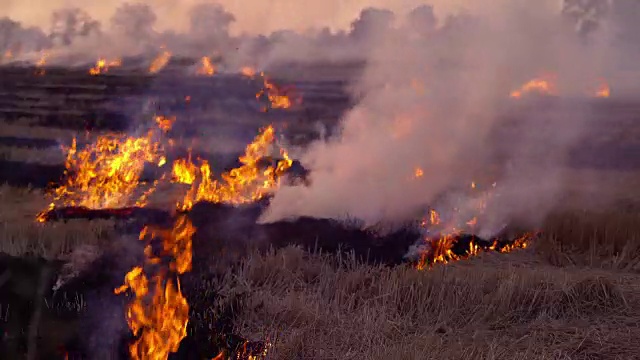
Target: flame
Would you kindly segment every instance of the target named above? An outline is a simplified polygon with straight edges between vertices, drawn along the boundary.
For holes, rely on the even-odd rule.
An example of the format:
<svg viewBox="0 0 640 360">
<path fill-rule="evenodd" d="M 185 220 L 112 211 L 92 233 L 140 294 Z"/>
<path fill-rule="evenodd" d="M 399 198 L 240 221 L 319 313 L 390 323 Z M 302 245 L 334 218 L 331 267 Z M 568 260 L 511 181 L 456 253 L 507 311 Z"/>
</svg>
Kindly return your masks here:
<svg viewBox="0 0 640 360">
<path fill-rule="evenodd" d="M 176 117 L 172 117 L 156 116 L 154 119 L 158 126 L 162 131 L 166 133 L 172 129 L 173 125 L 176 121 Z"/>
<path fill-rule="evenodd" d="M 604 81 L 602 81 L 600 85 L 596 91 L 595 96 L 599 98 L 609 98 L 610 96 L 611 91 L 609 85 Z"/>
<path fill-rule="evenodd" d="M 242 67 L 240 70 L 241 75 L 246 76 L 244 77 L 252 78 L 256 75 L 256 71 L 253 67 L 245 66 L 246 67 Z"/>
<path fill-rule="evenodd" d="M 36 68 L 35 75 L 40 76 L 41 76 L 45 75 L 46 71 L 44 68 L 46 66 L 48 57 L 49 57 L 49 53 L 45 52 L 43 52 L 40 58 L 36 64 Z"/>
<path fill-rule="evenodd" d="M 182 215 L 176 221 L 172 229 L 168 230 L 149 227 L 145 227 L 140 234 L 140 240 L 147 240 L 149 244 L 145 247 L 146 263 L 152 267 L 159 268 L 153 276 L 148 276 L 142 266 L 135 266 L 125 277 L 125 284 L 113 291 L 118 295 L 130 289 L 135 297 L 128 306 L 126 315 L 129 326 L 133 333 L 137 338 L 129 347 L 131 359 L 136 360 L 166 360 L 170 354 L 178 350 L 181 340 L 186 337 L 189 311 L 189 307 L 186 298 L 182 295 L 178 276 L 191 270 L 192 260 L 192 238 L 195 233 L 195 228 L 186 216 Z M 170 256 L 169 272 L 162 266 L 160 257 L 154 257 L 150 241 L 157 238 L 162 241 L 162 256 Z"/>
<path fill-rule="evenodd" d="M 116 67 L 121 66 L 121 60 L 117 59 L 109 62 L 105 59 L 101 58 L 96 61 L 96 62 L 95 66 L 89 69 L 89 73 L 92 75 L 97 75 L 108 72 L 109 68 L 112 67 Z"/>
<path fill-rule="evenodd" d="M 81 150 L 77 149 L 77 139 L 73 139 L 72 144 L 68 149 L 65 165 L 66 169 L 64 178 L 61 185 L 54 190 L 54 198 L 48 210 L 52 210 L 58 205 L 71 206 L 81 206 L 96 209 L 121 207 L 130 205 L 131 198 L 139 188 L 139 180 L 146 163 L 155 163 L 160 167 L 166 160 L 162 155 L 159 142 L 154 141 L 153 131 L 149 131 L 145 137 L 128 137 L 112 135 L 99 136 L 95 143 Z M 153 189 L 152 187 L 137 199 L 136 206 L 143 206 L 146 198 Z M 44 213 L 40 213 L 37 218 L 42 221 Z"/>
<path fill-rule="evenodd" d="M 212 63 L 210 58 L 208 57 L 202 57 L 201 60 L 201 66 L 198 70 L 197 73 L 198 75 L 213 76 L 215 73 L 216 69 L 214 65 Z"/>
<path fill-rule="evenodd" d="M 168 63 L 172 56 L 172 53 L 166 50 L 165 50 L 156 57 L 152 62 L 149 68 L 149 73 L 154 74 L 155 74 L 162 70 Z"/>
<path fill-rule="evenodd" d="M 467 259 L 482 252 L 495 251 L 505 253 L 517 249 L 526 248 L 533 238 L 534 233 L 528 233 L 512 241 L 503 241 L 496 239 L 489 241 L 477 238 L 473 234 L 481 216 L 486 210 L 488 200 L 492 195 L 492 191 L 485 191 L 476 196 L 466 199 L 461 208 L 455 207 L 453 213 L 445 220 L 436 209 L 430 209 L 427 216 L 421 221 L 421 225 L 428 232 L 435 230 L 436 236 L 430 235 L 425 236 L 425 246 L 422 250 L 416 268 L 421 270 L 430 268 L 439 263 L 445 264 L 454 261 Z M 475 180 L 471 185 L 471 189 L 475 191 L 477 187 Z M 469 211 L 476 214 L 469 217 Z M 494 182 L 492 188 L 496 187 Z"/>
<path fill-rule="evenodd" d="M 454 253 L 453 248 L 457 242 L 459 233 L 451 233 L 432 240 L 428 240 L 429 247 L 429 251 L 423 252 L 421 256 L 420 260 L 416 266 L 417 270 L 422 270 L 431 268 L 437 264 L 447 264 L 454 261 L 465 260 L 477 255 L 482 252 L 495 251 L 502 253 L 507 253 L 517 249 L 525 249 L 530 243 L 533 237 L 533 233 L 528 233 L 507 244 L 500 244 L 496 239 L 489 245 L 480 245 L 473 236 L 467 245 L 467 249 L 462 253 Z"/>
<path fill-rule="evenodd" d="M 172 172 L 173 178 L 173 182 L 178 183 L 184 184 L 191 185 L 196 181 L 199 169 L 196 165 L 191 162 L 191 157 L 190 154 L 188 159 L 177 159 L 173 164 Z"/>
<path fill-rule="evenodd" d="M 204 201 L 219 203 L 227 203 L 237 205 L 257 201 L 278 186 L 280 176 L 293 164 L 286 151 L 281 150 L 281 155 L 283 159 L 278 162 L 275 167 L 271 165 L 264 169 L 260 169 L 259 161 L 268 156 L 270 148 L 275 139 L 275 131 L 273 126 L 268 126 L 246 147 L 244 155 L 239 158 L 242 165 L 222 174 L 220 181 L 212 179 L 211 169 L 207 161 L 203 160 L 198 168 L 188 160 L 174 162 L 173 172 L 175 181 L 193 184 L 182 201 L 178 203 L 178 208 L 184 211 L 189 210 L 195 202 Z M 191 179 L 200 179 L 195 182 Z"/>
<path fill-rule="evenodd" d="M 414 177 L 416 178 L 420 178 L 424 176 L 424 172 L 420 167 L 416 167 L 414 170 Z"/>
<path fill-rule="evenodd" d="M 544 76 L 540 78 L 533 79 L 523 85 L 518 89 L 511 92 L 509 97 L 516 98 L 520 98 L 525 95 L 531 93 L 536 93 L 546 95 L 556 95 L 556 89 L 555 82 L 552 76 Z"/>
<path fill-rule="evenodd" d="M 289 96 L 286 91 L 270 81 L 263 73 L 263 88 L 256 95 L 256 100 L 266 95 L 267 99 L 268 99 L 270 104 L 270 108 L 275 109 L 281 108 L 282 109 L 289 109 L 292 105 L 292 100 Z M 267 108 L 263 108 L 263 112 L 267 110 Z"/>
</svg>

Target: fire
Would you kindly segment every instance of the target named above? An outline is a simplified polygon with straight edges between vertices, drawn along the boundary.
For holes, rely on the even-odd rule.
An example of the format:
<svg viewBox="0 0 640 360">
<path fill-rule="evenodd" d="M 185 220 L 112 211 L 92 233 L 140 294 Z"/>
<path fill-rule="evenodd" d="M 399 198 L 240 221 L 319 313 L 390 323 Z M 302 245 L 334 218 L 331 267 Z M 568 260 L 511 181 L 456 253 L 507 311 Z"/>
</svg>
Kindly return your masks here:
<svg viewBox="0 0 640 360">
<path fill-rule="evenodd" d="M 430 210 L 427 217 L 421 221 L 421 225 L 429 233 L 425 237 L 425 246 L 421 252 L 420 259 L 416 265 L 417 270 L 428 269 L 439 263 L 446 264 L 454 261 L 467 259 L 482 252 L 495 251 L 503 253 L 525 248 L 529 245 L 535 234 L 528 233 L 512 241 L 506 241 L 498 239 L 485 240 L 473 235 L 480 217 L 486 209 L 488 197 L 491 196 L 491 192 L 487 191 L 473 198 L 465 200 L 462 209 L 455 207 L 452 216 L 446 219 L 435 209 Z M 476 182 L 471 182 L 471 189 L 475 190 L 477 186 Z M 467 215 L 470 210 L 474 215 Z"/>
<path fill-rule="evenodd" d="M 240 68 L 240 72 L 243 76 L 247 77 L 252 78 L 256 75 L 256 71 L 254 68 L 247 66 Z"/>
<path fill-rule="evenodd" d="M 533 233 L 528 233 L 509 243 L 501 243 L 497 240 L 494 240 L 489 243 L 482 242 L 472 235 L 468 235 L 464 236 L 460 233 L 451 233 L 432 239 L 427 239 L 428 250 L 423 252 L 419 261 L 415 267 L 419 270 L 429 269 L 438 264 L 447 264 L 454 261 L 465 260 L 477 255 L 482 252 L 497 251 L 501 253 L 507 253 L 517 249 L 524 249 L 528 247 L 533 237 Z M 454 252 L 454 247 L 458 248 Z"/>
<path fill-rule="evenodd" d="M 138 338 L 128 347 L 132 360 L 166 360 L 170 354 L 178 350 L 181 340 L 186 337 L 189 312 L 189 306 L 186 299 L 181 292 L 178 276 L 191 270 L 192 262 L 192 238 L 195 233 L 195 228 L 186 216 L 182 215 L 176 221 L 171 230 L 146 227 L 141 231 L 139 239 L 148 241 L 145 248 L 146 266 L 157 269 L 152 277 L 147 275 L 142 267 L 138 266 L 133 268 L 125 277 L 125 284 L 113 291 L 118 295 L 130 289 L 135 298 L 128 304 L 126 316 L 129 326 L 133 333 Z M 152 239 L 158 239 L 162 241 L 162 250 L 160 256 L 154 256 L 151 244 Z M 162 264 L 161 257 L 170 257 L 168 268 Z"/>
<path fill-rule="evenodd" d="M 109 62 L 105 59 L 101 58 L 96 61 L 96 62 L 95 66 L 90 69 L 89 72 L 92 75 L 97 75 L 108 72 L 109 68 L 112 67 L 116 67 L 121 66 L 121 60 L 117 59 Z"/>
<path fill-rule="evenodd" d="M 156 115 L 155 120 L 158 126 L 162 131 L 166 133 L 172 129 L 173 125 L 176 121 L 176 117 L 171 117 L 157 116 Z"/>
<path fill-rule="evenodd" d="M 531 93 L 536 93 L 546 95 L 556 95 L 556 87 L 554 82 L 551 76 L 546 76 L 544 77 L 538 78 L 531 80 L 523 85 L 517 90 L 515 90 L 510 93 L 510 97 L 515 98 L 520 98 L 525 95 Z"/>
<path fill-rule="evenodd" d="M 414 170 L 414 177 L 416 178 L 420 178 L 424 176 L 424 172 L 421 168 L 417 167 Z"/>
<path fill-rule="evenodd" d="M 256 95 L 256 99 L 259 99 L 264 96 L 269 100 L 269 107 L 273 109 L 287 109 L 291 107 L 293 102 L 291 98 L 286 90 L 278 86 L 272 82 L 263 74 L 261 74 L 263 79 L 263 87 Z M 262 111 L 267 111 L 268 109 L 266 106 Z"/>
<path fill-rule="evenodd" d="M 162 70 L 168 63 L 172 56 L 171 52 L 165 50 L 154 59 L 151 64 L 149 68 L 149 73 L 154 74 L 155 74 Z"/>
<path fill-rule="evenodd" d="M 275 130 L 271 125 L 265 129 L 246 147 L 244 155 L 239 158 L 242 165 L 222 174 L 220 181 L 213 179 L 210 167 L 207 161 L 203 160 L 198 168 L 188 160 L 176 161 L 173 168 L 174 181 L 186 183 L 192 185 L 182 201 L 178 204 L 178 208 L 184 211 L 189 210 L 196 201 L 207 201 L 217 203 L 227 203 L 237 205 L 253 202 L 260 199 L 275 188 L 279 183 L 280 176 L 293 164 L 286 151 L 281 150 L 282 159 L 275 166 L 271 165 L 262 170 L 259 162 L 269 155 L 270 148 L 275 139 Z"/>
<path fill-rule="evenodd" d="M 601 98 L 609 98 L 610 96 L 610 88 L 608 84 L 606 82 L 602 81 L 595 94 L 596 97 Z"/>
<path fill-rule="evenodd" d="M 36 68 L 35 75 L 39 76 L 43 76 L 46 72 L 44 68 L 46 65 L 49 55 L 47 52 L 43 52 L 41 56 L 41 57 L 36 64 Z"/>
<path fill-rule="evenodd" d="M 100 136 L 95 143 L 81 150 L 77 148 L 77 140 L 74 138 L 68 151 L 65 163 L 66 171 L 62 184 L 54 190 L 53 202 L 49 205 L 49 210 L 53 210 L 57 206 L 81 206 L 93 209 L 113 208 L 126 206 L 130 205 L 131 199 L 139 188 L 139 180 L 146 163 L 164 164 L 165 159 L 162 155 L 159 142 L 155 141 L 153 137 L 153 131 L 149 131 L 146 136 L 138 137 L 128 137 L 113 135 Z M 148 189 L 136 202 L 137 206 L 143 206 L 147 196 L 152 189 Z M 43 219 L 40 213 L 37 219 Z"/>
<path fill-rule="evenodd" d="M 201 66 L 198 70 L 197 73 L 198 75 L 213 76 L 215 73 L 216 69 L 214 65 L 212 63 L 210 58 L 208 57 L 202 57 L 201 60 Z"/>
<path fill-rule="evenodd" d="M 191 162 L 191 158 L 190 155 L 188 159 L 177 159 L 173 164 L 172 172 L 173 182 L 178 183 L 184 184 L 191 185 L 196 181 L 197 175 L 199 170 L 197 166 Z"/>
</svg>

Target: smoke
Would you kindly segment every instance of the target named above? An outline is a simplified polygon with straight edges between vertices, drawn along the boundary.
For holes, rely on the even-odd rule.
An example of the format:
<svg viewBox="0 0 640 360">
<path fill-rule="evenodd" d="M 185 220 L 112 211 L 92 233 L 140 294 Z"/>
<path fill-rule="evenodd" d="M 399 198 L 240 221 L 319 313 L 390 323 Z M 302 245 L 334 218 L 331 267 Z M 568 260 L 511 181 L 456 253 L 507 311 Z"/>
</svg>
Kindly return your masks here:
<svg viewBox="0 0 640 360">
<path fill-rule="evenodd" d="M 474 13 L 465 13 L 437 20 L 430 7 L 421 7 L 400 20 L 386 12 L 366 11 L 354 25 L 353 38 L 373 45 L 367 51 L 367 67 L 353 90 L 361 101 L 343 118 L 340 135 L 312 144 L 299 160 L 310 170 L 310 186 L 283 187 L 276 194 L 261 222 L 269 222 L 300 216 L 339 218 L 350 216 L 362 219 L 368 224 L 402 221 L 413 218 L 427 205 L 448 207 L 459 206 L 441 196 L 458 188 L 468 187 L 478 174 L 490 173 L 497 186 L 490 188 L 490 199 L 480 231 L 484 236 L 494 234 L 507 222 L 518 220 L 534 225 L 555 205 L 564 179 L 567 154 L 584 133 L 589 113 L 588 107 L 570 105 L 549 111 L 549 105 L 508 108 L 506 100 L 511 89 L 539 74 L 555 73 L 559 93 L 565 96 L 583 96 L 590 83 L 608 69 L 605 65 L 611 51 L 608 33 L 576 31 L 575 20 L 561 15 L 554 1 L 538 1 L 533 7 L 529 1 L 504 1 L 493 3 Z M 520 119 L 510 130 L 503 120 L 510 114 Z M 424 175 L 416 177 L 416 169 L 420 169 Z"/>
<path fill-rule="evenodd" d="M 514 1 L 456 2 L 434 1 L 433 7 L 417 0 L 396 5 L 382 1 L 326 1 L 261 3 L 252 2 L 216 4 L 166 1 L 133 3 L 115 2 L 111 12 L 93 5 L 82 10 L 69 8 L 51 13 L 51 60 L 69 64 L 70 55 L 91 62 L 102 56 L 155 56 L 162 46 L 176 55 L 195 57 L 213 55 L 222 67 L 235 70 L 246 64 L 264 69 L 284 63 L 366 61 L 366 69 L 351 89 L 358 104 L 343 117 L 338 135 L 310 145 L 299 158 L 311 171 L 310 187 L 285 187 L 277 192 L 263 222 L 304 215 L 328 217 L 356 216 L 370 223 L 401 220 L 434 203 L 453 188 L 467 186 L 478 175 L 499 167 L 492 176 L 497 181 L 486 227 L 489 233 L 513 216 L 535 221 L 553 205 L 562 184 L 567 153 L 585 131 L 589 109 L 575 106 L 542 113 L 543 105 L 528 110 L 505 107 L 508 92 L 536 76 L 553 76 L 559 95 L 580 96 L 602 76 L 619 93 L 627 76 L 617 76 L 619 67 L 637 68 L 629 54 L 639 54 L 635 38 L 639 6 L 633 0 L 606 1 Z M 3 29 L 3 43 L 15 43 L 25 32 Z M 516 128 L 497 136 L 507 116 L 520 118 Z M 10 21 L 1 29 L 23 28 Z M 415 178 L 417 168 L 425 174 Z M 305 22 L 292 21 L 293 15 Z"/>
</svg>

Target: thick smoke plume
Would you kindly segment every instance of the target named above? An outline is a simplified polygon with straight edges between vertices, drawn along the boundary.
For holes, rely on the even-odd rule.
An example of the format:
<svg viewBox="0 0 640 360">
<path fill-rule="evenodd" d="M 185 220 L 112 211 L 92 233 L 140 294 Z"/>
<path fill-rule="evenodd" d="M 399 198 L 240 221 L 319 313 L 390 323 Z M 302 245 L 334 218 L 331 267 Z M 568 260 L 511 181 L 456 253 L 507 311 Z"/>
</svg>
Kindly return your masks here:
<svg viewBox="0 0 640 360">
<path fill-rule="evenodd" d="M 342 131 L 338 136 L 314 144 L 302 155 L 301 162 L 310 169 L 310 187 L 285 187 L 278 191 L 262 221 L 268 222 L 298 216 L 339 217 L 352 216 L 363 219 L 369 224 L 400 221 L 413 218 L 426 204 L 438 206 L 442 196 L 456 187 L 468 186 L 478 174 L 490 173 L 497 163 L 502 166 L 492 175 L 497 184 L 491 191 L 486 217 L 480 228 L 482 235 L 492 235 L 507 222 L 520 219 L 534 225 L 555 205 L 564 178 L 567 153 L 580 139 L 587 124 L 589 109 L 584 106 L 568 106 L 550 111 L 541 106 L 519 113 L 520 121 L 515 131 L 498 137 L 510 90 L 538 75 L 554 73 L 559 95 L 585 97 L 585 90 L 600 76 L 610 75 L 612 60 L 624 53 L 625 49 L 613 47 L 611 29 L 596 29 L 607 13 L 601 9 L 583 9 L 591 24 L 578 14 L 576 8 L 560 14 L 556 2 L 501 1 L 495 2 L 476 13 L 468 13 L 441 20 L 437 29 L 431 8 L 425 6 L 417 9 L 404 19 L 394 19 L 390 13 L 364 11 L 359 22 L 366 29 L 370 18 L 382 31 L 363 31 L 372 45 L 369 49 L 366 69 L 355 90 L 363 100 L 343 118 Z M 501 144 L 508 144 L 500 161 L 496 155 Z M 442 206 L 465 207 L 449 199 Z M 354 28 L 353 34 L 359 40 L 366 37 Z M 415 177 L 416 169 L 420 169 L 424 175 Z"/>
</svg>

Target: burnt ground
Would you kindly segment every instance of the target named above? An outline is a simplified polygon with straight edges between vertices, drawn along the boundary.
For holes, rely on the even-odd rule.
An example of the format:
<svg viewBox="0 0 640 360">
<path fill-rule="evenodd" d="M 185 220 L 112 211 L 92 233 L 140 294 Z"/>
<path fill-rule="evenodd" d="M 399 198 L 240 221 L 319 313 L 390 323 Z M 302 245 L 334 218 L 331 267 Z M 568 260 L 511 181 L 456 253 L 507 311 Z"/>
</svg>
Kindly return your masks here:
<svg viewBox="0 0 640 360">
<path fill-rule="evenodd" d="M 599 174 L 630 206 L 606 204 L 593 213 L 573 209 L 550 215 L 541 229 L 542 235 L 530 249 L 508 254 L 489 254 L 419 273 L 403 262 L 403 255 L 417 236 L 411 228 L 385 235 L 361 230 L 356 224 L 309 218 L 266 225 L 255 225 L 261 204 L 239 209 L 199 203 L 189 215 L 198 230 L 194 238 L 194 270 L 181 280 L 191 308 L 189 334 L 176 358 L 210 359 L 221 349 L 233 350 L 246 339 L 275 341 L 272 359 L 389 359 L 632 359 L 640 351 L 635 344 L 640 316 L 638 222 L 639 198 L 637 140 L 640 103 L 613 99 L 600 99 L 578 104 L 543 98 L 544 106 L 534 102 L 505 106 L 504 125 L 494 131 L 498 138 L 497 155 L 518 145 L 520 131 L 535 121 L 553 128 L 573 106 L 584 108 L 592 125 L 569 156 L 568 165 L 587 178 Z M 275 110 L 264 113 L 254 96 L 259 84 L 237 77 L 178 79 L 170 76 L 122 73 L 99 77 L 53 68 L 43 77 L 33 77 L 32 70 L 0 69 L 0 79 L 0 120 L 19 130 L 0 134 L 0 147 L 7 149 L 0 158 L 0 195 L 5 206 L 0 210 L 3 231 L 2 251 L 21 257 L 2 256 L 0 263 L 0 323 L 3 336 L 2 353 L 16 360 L 35 347 L 40 359 L 62 359 L 66 350 L 72 358 L 115 358 L 129 339 L 123 314 L 126 298 L 112 295 L 113 288 L 121 285 L 125 272 L 142 261 L 142 249 L 136 234 L 145 222 L 170 223 L 172 218 L 163 210 L 151 209 L 125 215 L 127 222 L 101 219 L 33 224 L 33 216 L 47 204 L 40 189 L 60 178 L 63 164 L 40 160 L 69 140 L 58 135 L 65 131 L 134 131 L 147 125 L 152 111 L 180 117 L 172 136 L 187 138 L 218 136 L 225 152 L 203 147 L 196 151 L 222 169 L 233 166 L 239 152 L 261 126 L 272 123 L 293 142 L 303 143 L 318 136 L 317 120 L 322 118 L 329 129 L 351 104 L 343 80 L 291 82 L 304 98 L 303 105 L 288 111 Z M 66 263 L 78 270 L 55 294 L 51 289 L 61 274 L 70 271 Z M 547 109 L 546 116 L 526 116 L 535 106 Z M 35 345 L 29 343 L 29 329 L 38 328 Z M 171 156 L 182 156 L 187 149 L 177 149 Z M 241 146 L 227 150 L 229 139 Z M 43 311 L 38 321 L 34 321 L 37 308 Z"/>
</svg>

